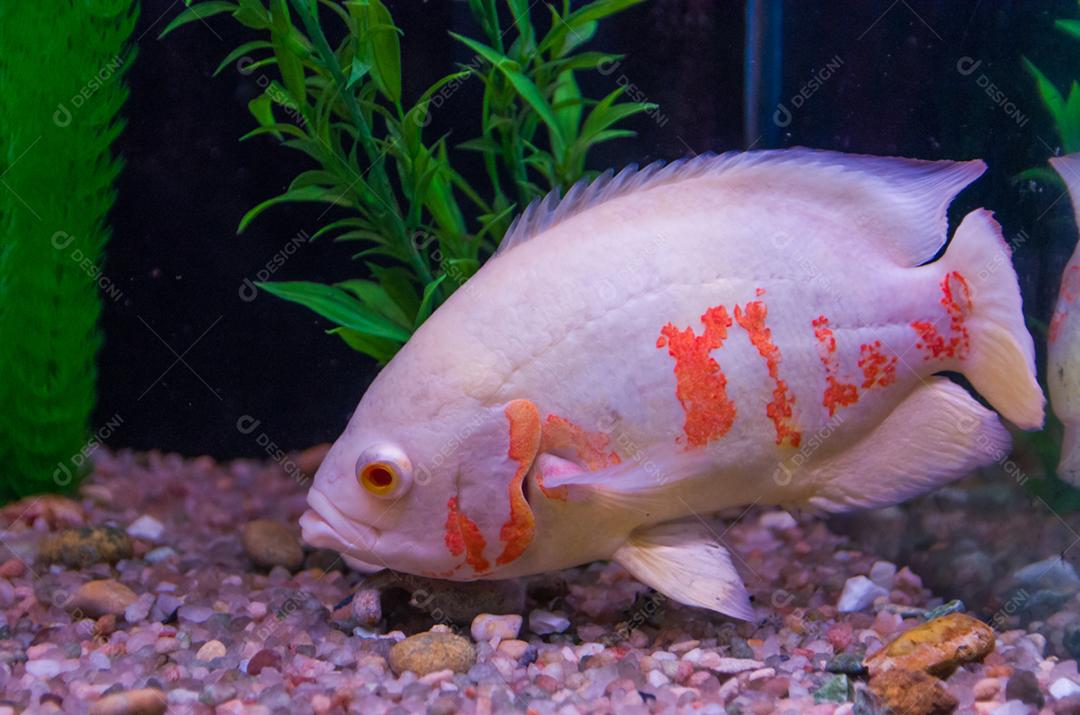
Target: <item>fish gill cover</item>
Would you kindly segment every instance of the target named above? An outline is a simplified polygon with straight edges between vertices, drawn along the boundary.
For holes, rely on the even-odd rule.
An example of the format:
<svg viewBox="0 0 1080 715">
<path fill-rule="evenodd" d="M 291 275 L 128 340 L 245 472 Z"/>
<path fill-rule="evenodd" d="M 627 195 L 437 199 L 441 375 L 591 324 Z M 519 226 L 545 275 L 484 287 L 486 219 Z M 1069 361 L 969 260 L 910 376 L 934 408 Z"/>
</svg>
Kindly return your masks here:
<svg viewBox="0 0 1080 715">
<path fill-rule="evenodd" d="M 131 0 L 96 2 L 73 0 L 64 3 L 10 2 L 0 4 L 0 117 L 0 326 L 0 462 L 0 499 L 73 486 L 85 469 L 90 417 L 95 401 L 95 358 L 101 342 L 99 293 L 115 296 L 119 291 L 101 276 L 103 249 L 109 235 L 107 216 L 115 198 L 114 182 L 123 164 L 109 149 L 124 126 L 119 114 L 129 92 L 121 79 L 134 57 L 134 49 L 128 42 L 137 17 L 137 5 Z"/>
</svg>

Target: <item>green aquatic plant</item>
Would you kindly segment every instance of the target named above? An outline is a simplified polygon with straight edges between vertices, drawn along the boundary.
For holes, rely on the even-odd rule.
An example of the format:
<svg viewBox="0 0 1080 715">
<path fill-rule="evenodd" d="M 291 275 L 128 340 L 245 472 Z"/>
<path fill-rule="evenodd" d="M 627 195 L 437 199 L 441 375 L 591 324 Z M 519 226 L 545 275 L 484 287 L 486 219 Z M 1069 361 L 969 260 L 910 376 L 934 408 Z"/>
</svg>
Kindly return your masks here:
<svg viewBox="0 0 1080 715">
<path fill-rule="evenodd" d="M 1055 84 L 1029 58 L 1021 57 L 1023 64 L 1028 73 L 1033 77 L 1040 100 L 1050 116 L 1063 155 L 1080 151 L 1080 84 L 1075 79 L 1070 82 L 1068 92 L 1063 94 Z M 1016 179 L 1031 179 L 1060 185 L 1060 177 L 1053 171 L 1045 167 L 1036 167 L 1020 173 Z M 1063 18 L 1054 21 L 1054 28 L 1076 39 L 1080 39 L 1080 20 L 1076 19 Z"/>
<path fill-rule="evenodd" d="M 124 123 L 118 115 L 128 93 L 120 79 L 135 55 L 128 41 L 138 13 L 134 0 L 64 3 L 0 2 L 0 211 L 0 465 L 1 499 L 73 486 L 83 470 L 95 397 L 95 356 L 101 341 L 99 326 L 102 251 L 109 235 L 107 216 L 115 198 L 114 182 L 122 164 L 110 150 Z"/>
<path fill-rule="evenodd" d="M 216 72 L 238 62 L 243 73 L 273 67 L 277 74 L 248 106 L 259 126 L 242 138 L 269 137 L 310 157 L 315 167 L 299 174 L 285 192 L 253 207 L 239 222 L 240 233 L 266 209 L 287 202 L 316 202 L 347 209 L 347 213 L 311 235 L 361 243 L 355 258 L 364 261 L 364 276 L 331 285 L 305 281 L 261 283 L 260 287 L 277 296 L 304 305 L 336 325 L 330 332 L 382 363 L 388 361 L 435 308 L 472 275 L 498 244 L 514 214 L 534 199 L 585 177 L 587 152 L 600 143 L 634 134 L 616 126 L 628 117 L 655 108 L 646 102 L 620 102 L 624 85 L 598 100 L 582 97 L 575 75 L 619 59 L 618 55 L 578 50 L 595 35 L 598 22 L 643 0 L 596 0 L 572 9 L 569 0 L 547 8 L 548 20 L 542 33 L 532 18 L 528 0 L 469 0 L 468 5 L 483 34 L 482 39 L 453 35 L 474 54 L 471 61 L 434 83 L 409 104 L 404 97 L 399 36 L 402 32 L 381 0 L 240 0 L 189 5 L 163 30 L 162 36 L 181 26 L 224 13 L 261 35 L 225 56 Z M 433 110 L 468 80 L 483 84 L 483 101 L 477 112 L 479 137 L 451 147 L 446 136 L 424 137 Z M 489 186 L 472 186 L 453 166 L 460 151 L 480 152 Z M 343 38 L 333 46 L 328 37 Z"/>
</svg>

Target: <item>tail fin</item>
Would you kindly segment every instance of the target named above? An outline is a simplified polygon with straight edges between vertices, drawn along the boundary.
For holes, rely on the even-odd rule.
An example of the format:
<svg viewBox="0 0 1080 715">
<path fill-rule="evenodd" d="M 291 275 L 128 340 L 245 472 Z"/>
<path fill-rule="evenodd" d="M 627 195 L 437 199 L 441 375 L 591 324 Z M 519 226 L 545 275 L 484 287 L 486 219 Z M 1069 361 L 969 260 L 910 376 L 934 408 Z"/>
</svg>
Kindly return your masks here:
<svg viewBox="0 0 1080 715">
<path fill-rule="evenodd" d="M 1011 262 L 1011 251 L 1003 238 L 1000 226 L 989 211 L 978 208 L 963 219 L 942 259 L 938 262 L 948 275 L 955 270 L 963 276 L 970 292 L 969 313 L 965 317 L 971 340 L 969 357 L 960 368 L 976 389 L 999 413 L 1022 429 L 1031 431 L 1043 425 L 1045 399 L 1036 379 L 1033 341 L 1025 326 L 1018 280 Z"/>
</svg>

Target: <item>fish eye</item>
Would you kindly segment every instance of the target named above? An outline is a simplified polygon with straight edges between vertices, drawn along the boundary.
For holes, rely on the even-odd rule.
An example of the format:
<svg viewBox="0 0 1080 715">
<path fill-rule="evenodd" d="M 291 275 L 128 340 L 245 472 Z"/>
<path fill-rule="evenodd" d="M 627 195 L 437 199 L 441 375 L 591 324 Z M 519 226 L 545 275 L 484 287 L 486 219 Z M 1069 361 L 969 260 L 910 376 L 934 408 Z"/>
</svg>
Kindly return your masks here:
<svg viewBox="0 0 1080 715">
<path fill-rule="evenodd" d="M 382 498 L 397 498 L 404 494 L 411 485 L 411 465 L 401 452 L 384 448 L 364 451 L 357 463 L 357 481 L 363 489 L 374 496 Z"/>
</svg>

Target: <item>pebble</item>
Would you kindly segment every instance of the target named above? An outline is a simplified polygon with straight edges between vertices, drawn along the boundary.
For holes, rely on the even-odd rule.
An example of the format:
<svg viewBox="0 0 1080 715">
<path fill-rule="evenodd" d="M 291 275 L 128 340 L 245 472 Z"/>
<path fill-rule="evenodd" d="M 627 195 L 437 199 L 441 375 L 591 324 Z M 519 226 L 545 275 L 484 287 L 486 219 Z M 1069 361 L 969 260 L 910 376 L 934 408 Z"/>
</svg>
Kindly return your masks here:
<svg viewBox="0 0 1080 715">
<path fill-rule="evenodd" d="M 1031 589 L 1048 590 L 1058 593 L 1071 594 L 1080 590 L 1080 578 L 1072 564 L 1065 560 L 1060 555 L 1056 555 L 1028 565 L 1018 570 L 1012 574 L 1012 579 L 1019 585 Z"/>
<path fill-rule="evenodd" d="M 89 709 L 90 715 L 160 715 L 166 711 L 167 701 L 165 694 L 159 689 L 153 688 L 145 688 L 110 694 L 103 697 L 91 705 Z"/>
<path fill-rule="evenodd" d="M 1037 679 L 1034 673 L 1030 671 L 1019 671 L 1009 678 L 1005 691 L 1006 700 L 1018 700 L 1033 705 L 1037 708 L 1041 708 L 1046 701 L 1042 693 Z"/>
<path fill-rule="evenodd" d="M 420 676 L 446 669 L 459 673 L 468 672 L 476 660 L 476 651 L 468 640 L 452 633 L 431 631 L 408 637 L 395 645 L 389 651 L 389 664 L 394 673 L 399 675 L 410 670 Z"/>
<path fill-rule="evenodd" d="M 52 494 L 40 494 L 25 497 L 17 501 L 4 505 L 0 510 L 0 521 L 8 531 L 16 522 L 31 525 L 42 522 L 50 529 L 79 526 L 85 524 L 86 518 L 84 510 L 78 503 L 64 496 Z"/>
<path fill-rule="evenodd" d="M 72 597 L 68 605 L 69 610 L 79 611 L 94 619 L 108 614 L 121 615 L 138 599 L 138 595 L 128 587 L 121 583 L 112 579 L 101 579 L 87 582 L 81 585 Z"/>
<path fill-rule="evenodd" d="M 948 677 L 960 664 L 980 660 L 993 650 L 995 640 L 993 630 L 983 622 L 962 613 L 953 613 L 919 625 L 905 632 L 864 662 L 873 675 L 896 669 L 919 671 L 942 677 Z"/>
<path fill-rule="evenodd" d="M 248 556 L 257 567 L 269 569 L 279 565 L 293 572 L 303 564 L 304 556 L 302 548 L 294 530 L 283 523 L 269 520 L 256 520 L 247 523 L 243 528 L 241 538 L 244 549 Z"/>
<path fill-rule="evenodd" d="M 983 678 L 975 683 L 973 687 L 973 694 L 975 699 L 981 701 L 990 700 L 994 699 L 997 694 L 1000 690 L 1000 681 L 996 678 Z"/>
<path fill-rule="evenodd" d="M 564 614 L 551 612 L 545 610 L 537 609 L 530 612 L 529 617 L 529 630 L 538 635 L 545 635 L 565 632 L 570 627 L 570 621 Z"/>
<path fill-rule="evenodd" d="M 144 620 L 149 614 L 150 610 L 154 603 L 154 595 L 149 593 L 140 594 L 137 599 L 125 608 L 124 613 L 124 619 L 129 623 L 137 623 Z"/>
<path fill-rule="evenodd" d="M 863 663 L 861 655 L 853 653 L 842 653 L 829 660 L 826 666 L 826 671 L 831 673 L 853 675 L 859 675 L 866 672 L 866 668 Z"/>
<path fill-rule="evenodd" d="M 217 640 L 210 640 L 202 645 L 196 654 L 196 659 L 200 661 L 210 661 L 226 655 L 226 648 L 224 644 Z"/>
<path fill-rule="evenodd" d="M 274 651 L 267 649 L 262 649 L 252 656 L 248 662 L 246 672 L 250 675 L 257 676 L 266 668 L 270 668 L 281 669 L 281 657 Z"/>
<path fill-rule="evenodd" d="M 734 674 L 751 670 L 756 670 L 764 666 L 763 662 L 751 659 L 718 657 L 713 659 L 703 657 L 699 662 L 699 664 L 716 672 L 724 674 Z"/>
<path fill-rule="evenodd" d="M 860 575 L 848 579 L 843 588 L 837 607 L 839 612 L 846 613 L 861 611 L 871 606 L 877 598 L 889 595 L 889 591 L 876 584 L 865 576 Z"/>
<path fill-rule="evenodd" d="M 1060 700 L 1076 695 L 1080 695 L 1080 685 L 1069 678 L 1062 677 L 1054 681 L 1049 688 L 1050 693 L 1055 699 Z"/>
<path fill-rule="evenodd" d="M 160 538 L 164 531 L 164 525 L 158 520 L 150 515 L 143 515 L 131 523 L 126 530 L 129 536 L 148 541 L 155 542 Z"/>
<path fill-rule="evenodd" d="M 814 703 L 822 703 L 826 702 L 841 703 L 849 701 L 849 682 L 846 675 L 840 674 L 832 677 L 813 693 Z"/>
<path fill-rule="evenodd" d="M 898 669 L 894 669 L 875 676 L 870 681 L 869 686 L 872 692 L 880 698 L 884 705 L 903 715 L 947 715 L 957 708 L 958 702 L 939 680 L 923 672 Z"/>
<path fill-rule="evenodd" d="M 877 561 L 871 567 L 868 575 L 870 580 L 882 588 L 888 590 L 892 589 L 895 576 L 897 572 L 897 568 L 895 564 L 887 561 Z"/>
<path fill-rule="evenodd" d="M 964 602 L 958 599 L 954 599 L 941 605 L 929 610 L 922 614 L 923 620 L 929 621 L 947 615 L 954 613 L 963 613 L 966 609 Z"/>
<path fill-rule="evenodd" d="M 174 548 L 168 546 L 160 546 L 151 550 L 143 557 L 145 561 L 151 564 L 156 564 L 178 555 Z"/>
<path fill-rule="evenodd" d="M 521 615 L 505 615 L 479 614 L 473 621 L 471 627 L 471 633 L 473 640 L 480 642 L 494 639 L 499 640 L 516 639 L 522 627 L 523 619 Z"/>
<path fill-rule="evenodd" d="M 39 545 L 38 560 L 45 564 L 58 564 L 75 569 L 84 569 L 99 563 L 114 564 L 123 559 L 131 558 L 133 554 L 133 544 L 131 538 L 124 531 L 111 527 L 84 527 L 75 529 L 67 529 L 45 536 Z"/>
</svg>

